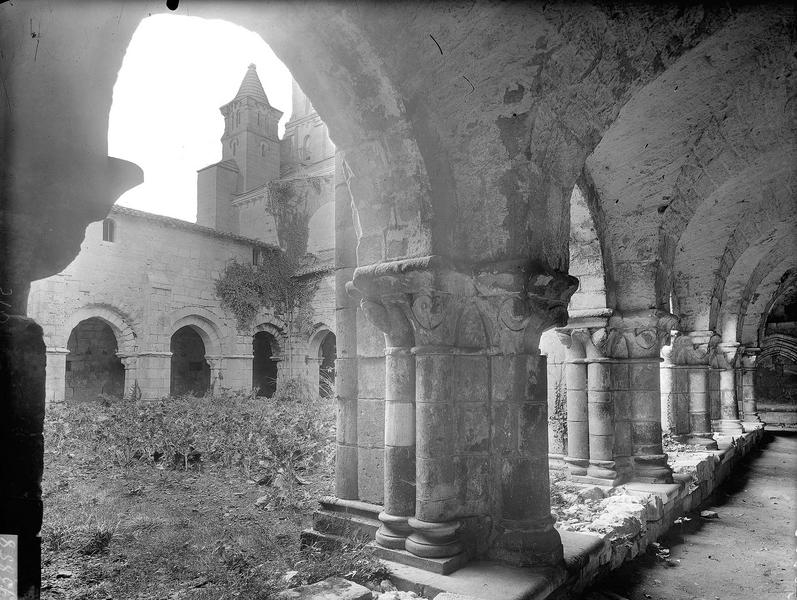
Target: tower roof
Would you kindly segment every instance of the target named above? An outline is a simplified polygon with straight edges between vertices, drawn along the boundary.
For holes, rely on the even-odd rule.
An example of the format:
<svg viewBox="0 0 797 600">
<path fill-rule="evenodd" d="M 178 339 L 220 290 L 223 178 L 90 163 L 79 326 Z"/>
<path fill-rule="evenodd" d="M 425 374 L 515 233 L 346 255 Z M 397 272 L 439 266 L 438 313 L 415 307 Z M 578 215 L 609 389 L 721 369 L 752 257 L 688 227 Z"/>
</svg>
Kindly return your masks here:
<svg viewBox="0 0 797 600">
<path fill-rule="evenodd" d="M 234 99 L 245 97 L 250 97 L 270 105 L 267 97 L 257 73 L 255 64 L 250 64 Z"/>
</svg>

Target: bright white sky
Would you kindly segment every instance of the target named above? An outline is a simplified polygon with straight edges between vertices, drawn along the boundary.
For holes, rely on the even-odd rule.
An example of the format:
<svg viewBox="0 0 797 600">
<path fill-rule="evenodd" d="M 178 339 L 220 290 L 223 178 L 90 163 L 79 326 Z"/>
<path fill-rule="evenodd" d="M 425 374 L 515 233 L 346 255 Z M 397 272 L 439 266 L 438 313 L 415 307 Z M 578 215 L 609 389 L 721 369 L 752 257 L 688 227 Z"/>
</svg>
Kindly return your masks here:
<svg viewBox="0 0 797 600">
<path fill-rule="evenodd" d="M 196 170 L 221 160 L 222 117 L 218 108 L 233 99 L 250 63 L 254 63 L 271 105 L 284 112 L 279 128 L 280 137 L 291 112 L 291 74 L 257 34 L 229 22 L 166 14 L 145 18 L 136 31 L 127 50 L 114 90 L 108 133 L 109 155 L 134 162 L 143 169 L 145 182 L 119 197 L 118 204 L 146 211 L 192 221 L 196 219 Z"/>
</svg>

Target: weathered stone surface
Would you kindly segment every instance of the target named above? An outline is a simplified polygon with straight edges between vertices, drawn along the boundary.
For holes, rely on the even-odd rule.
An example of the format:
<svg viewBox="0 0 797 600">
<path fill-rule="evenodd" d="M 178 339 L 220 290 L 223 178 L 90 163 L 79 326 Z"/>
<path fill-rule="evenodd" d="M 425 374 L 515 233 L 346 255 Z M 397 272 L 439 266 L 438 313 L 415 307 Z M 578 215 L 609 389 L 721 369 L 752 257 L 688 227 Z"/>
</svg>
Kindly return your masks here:
<svg viewBox="0 0 797 600">
<path fill-rule="evenodd" d="M 372 600 L 372 595 L 371 590 L 354 582 L 338 577 L 332 577 L 323 581 L 295 588 L 281 592 L 278 597 L 284 600 Z"/>
</svg>

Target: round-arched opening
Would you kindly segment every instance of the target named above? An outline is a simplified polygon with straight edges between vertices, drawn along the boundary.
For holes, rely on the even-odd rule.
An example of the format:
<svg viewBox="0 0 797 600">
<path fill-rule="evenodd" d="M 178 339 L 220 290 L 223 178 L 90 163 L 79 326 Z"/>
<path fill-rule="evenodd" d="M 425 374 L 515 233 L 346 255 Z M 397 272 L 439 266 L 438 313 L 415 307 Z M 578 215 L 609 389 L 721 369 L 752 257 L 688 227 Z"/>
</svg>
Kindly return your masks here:
<svg viewBox="0 0 797 600">
<path fill-rule="evenodd" d="M 183 326 L 172 335 L 170 344 L 171 360 L 170 395 L 193 394 L 199 396 L 204 395 L 210 387 L 210 367 L 205 358 L 206 348 L 201 336 L 192 326 Z"/>
<path fill-rule="evenodd" d="M 253 337 L 253 355 L 252 386 L 258 397 L 272 397 L 276 391 L 278 371 L 278 361 L 274 358 L 278 348 L 277 341 L 271 333 L 264 331 L 259 331 Z"/>
<path fill-rule="evenodd" d="M 120 397 L 124 394 L 124 366 L 116 354 L 118 349 L 116 337 L 112 328 L 100 318 L 93 317 L 82 321 L 72 329 L 67 343 L 66 376 L 65 400 L 75 402 L 92 400 L 101 395 Z"/>
<path fill-rule="evenodd" d="M 319 395 L 324 398 L 329 398 L 334 396 L 335 384 L 335 361 L 337 357 L 336 350 L 336 335 L 329 330 L 322 341 L 319 348 Z"/>
</svg>

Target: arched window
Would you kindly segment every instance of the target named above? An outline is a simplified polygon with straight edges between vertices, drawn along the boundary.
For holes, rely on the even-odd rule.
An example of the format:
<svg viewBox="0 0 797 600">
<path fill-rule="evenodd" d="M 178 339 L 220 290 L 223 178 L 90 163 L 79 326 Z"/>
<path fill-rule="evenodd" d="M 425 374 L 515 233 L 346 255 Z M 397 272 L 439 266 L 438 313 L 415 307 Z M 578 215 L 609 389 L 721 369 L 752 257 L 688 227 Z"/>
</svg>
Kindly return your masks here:
<svg viewBox="0 0 797 600">
<path fill-rule="evenodd" d="M 240 111 L 236 111 L 236 126 L 240 126 Z"/>
<path fill-rule="evenodd" d="M 260 146 L 261 153 L 261 157 L 265 157 L 266 155 L 266 146 L 263 142 Z"/>
<path fill-rule="evenodd" d="M 301 159 L 306 161 L 310 159 L 310 135 L 306 135 L 303 142 L 302 153 Z"/>
<path fill-rule="evenodd" d="M 257 116 L 257 125 L 260 126 L 261 126 L 261 115 L 258 111 Z"/>
<path fill-rule="evenodd" d="M 115 242 L 115 223 L 112 219 L 108 218 L 108 219 L 103 220 L 103 235 L 102 240 L 108 242 Z"/>
<path fill-rule="evenodd" d="M 233 155 L 236 155 L 237 151 L 237 140 L 233 140 L 231 143 L 231 147 L 232 149 Z"/>
</svg>

